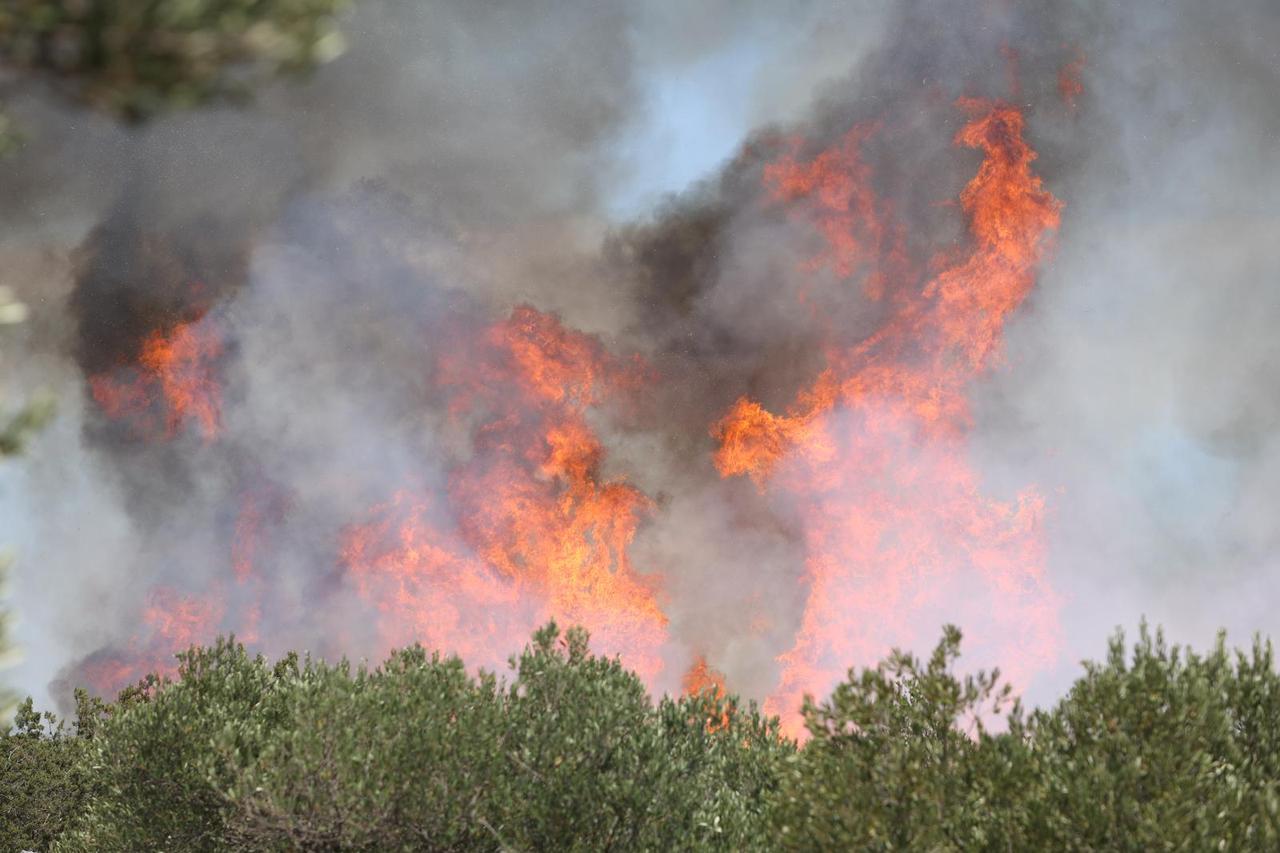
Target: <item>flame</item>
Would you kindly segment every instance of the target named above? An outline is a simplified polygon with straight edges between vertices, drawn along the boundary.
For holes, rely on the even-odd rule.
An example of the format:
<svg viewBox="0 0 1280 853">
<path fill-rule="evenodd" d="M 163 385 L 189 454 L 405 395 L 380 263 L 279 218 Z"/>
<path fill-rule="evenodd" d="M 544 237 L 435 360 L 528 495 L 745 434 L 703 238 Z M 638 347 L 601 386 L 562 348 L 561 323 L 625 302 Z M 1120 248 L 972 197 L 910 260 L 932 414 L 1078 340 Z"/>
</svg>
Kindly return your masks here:
<svg viewBox="0 0 1280 853">
<path fill-rule="evenodd" d="M 699 655 L 683 676 L 681 684 L 683 694 L 687 696 L 700 696 L 704 694 L 715 700 L 724 700 L 726 696 L 725 677 L 723 673 L 709 666 L 705 658 Z M 710 717 L 706 722 L 707 732 L 713 732 L 727 728 L 731 722 L 731 708 L 726 706 L 719 714 Z"/>
<path fill-rule="evenodd" d="M 254 576 L 254 560 L 261 544 L 264 509 L 261 499 L 255 493 L 246 493 L 242 498 L 240 510 L 236 520 L 232 543 L 232 568 L 236 579 L 243 582 Z"/>
<path fill-rule="evenodd" d="M 519 646 L 538 622 L 551 618 L 588 627 L 599 650 L 618 655 L 651 684 L 662 666 L 659 649 L 666 637 L 666 623 L 653 582 L 635 571 L 626 552 L 651 503 L 647 497 L 625 481 L 602 479 L 603 446 L 585 419 L 588 409 L 647 380 L 643 364 L 612 359 L 595 338 L 566 330 L 554 317 L 521 306 L 441 365 L 438 385 L 449 393 L 449 410 L 456 423 L 469 423 L 474 454 L 450 473 L 445 506 L 406 493 L 371 512 L 375 520 L 348 530 L 343 555 L 362 596 L 374 602 L 381 614 L 380 631 L 387 645 L 417 640 L 460 653 L 470 661 L 488 661 Z"/>
<path fill-rule="evenodd" d="M 781 682 L 766 704 L 792 735 L 802 736 L 798 711 L 804 693 L 822 693 L 843 676 L 848 665 L 872 662 L 891 645 L 918 647 L 931 638 L 914 633 L 917 624 L 935 632 L 942 620 L 959 621 L 980 642 L 998 643 L 1012 679 L 1022 681 L 1056 653 L 1057 601 L 1043 574 L 1042 499 L 1031 489 L 1006 502 L 986 497 L 967 460 L 970 423 L 967 386 L 998 362 L 1004 324 L 1030 291 L 1062 207 L 1030 169 L 1035 155 L 1023 138 L 1024 119 L 1017 107 L 963 98 L 957 105 L 971 117 L 954 138 L 957 145 L 980 150 L 984 160 L 960 195 L 972 242 L 964 256 L 936 261 L 942 270 L 920 286 L 903 288 L 889 320 L 873 335 L 850 349 L 831 349 L 828 369 L 780 416 L 750 399 L 741 398 L 712 430 L 719 444 L 714 460 L 721 476 L 749 475 L 761 490 L 788 494 L 802 509 L 809 594 L 794 646 L 781 656 Z M 763 176 L 767 184 L 787 187 L 784 200 L 807 203 L 842 270 L 867 269 L 869 275 L 902 276 L 907 270 L 896 252 L 857 234 L 891 234 L 891 229 L 864 221 L 888 210 L 870 195 L 869 172 L 855 155 L 867 131 L 855 128 L 840 146 L 804 164 L 789 158 Z"/>
<path fill-rule="evenodd" d="M 219 633 L 234 633 L 238 641 L 251 645 L 259 641 L 265 587 L 254 566 L 254 557 L 263 540 L 263 529 L 266 524 L 277 520 L 281 510 L 277 496 L 250 490 L 243 495 L 231 545 L 231 563 L 234 580 L 234 607 L 226 582 L 216 579 L 207 585 L 199 595 L 185 594 L 169 586 L 156 586 L 149 594 L 140 617 L 138 631 L 121 646 L 100 651 L 82 663 L 81 672 L 87 683 L 99 693 L 108 694 L 140 679 L 149 673 L 171 677 L 177 670 L 175 654 L 192 646 L 210 642 Z"/>
<path fill-rule="evenodd" d="M 183 595 L 167 587 L 154 590 L 143 616 L 144 621 L 168 647 L 177 649 L 184 648 L 205 640 L 221 620 L 224 613 L 223 606 L 216 600 Z"/>
<path fill-rule="evenodd" d="M 725 692 L 725 678 L 723 674 L 709 665 L 704 656 L 699 655 L 684 675 L 681 684 L 683 695 L 699 695 L 705 692 L 710 692 L 717 696 L 723 696 Z"/>
<path fill-rule="evenodd" d="M 214 367 L 223 352 L 221 337 L 211 322 L 196 321 L 177 325 L 168 331 L 156 330 L 143 342 L 137 365 L 109 374 L 99 374 L 90 378 L 91 395 L 108 418 L 129 421 L 145 438 L 159 433 L 170 439 L 187 423 L 196 424 L 206 442 L 216 438 L 220 431 L 221 411 L 221 391 Z"/>
<path fill-rule="evenodd" d="M 172 676 L 178 667 L 173 653 L 210 640 L 225 614 L 225 607 L 218 596 L 199 597 L 184 595 L 170 587 L 157 587 L 151 591 L 142 614 L 142 630 L 121 649 L 101 651 L 85 662 L 81 671 L 86 682 L 99 694 L 109 694 L 152 673 L 162 676 Z"/>
<path fill-rule="evenodd" d="M 1060 69 L 1058 76 L 1058 88 L 1062 101 L 1071 109 L 1076 109 L 1078 97 L 1083 94 L 1084 88 L 1081 78 L 1085 67 L 1086 59 L 1083 52 L 1077 51 L 1075 58 Z"/>
<path fill-rule="evenodd" d="M 519 647 L 532 620 L 516 618 L 522 603 L 520 590 L 480 560 L 467 556 L 466 544 L 440 531 L 442 525 L 433 519 L 433 509 L 422 499 L 401 491 L 391 502 L 372 508 L 373 521 L 350 528 L 344 538 L 342 558 L 355 580 L 359 595 L 374 603 L 378 614 L 378 629 L 386 646 L 420 643 L 428 649 L 442 649 L 460 654 L 468 663 L 497 664 L 500 653 Z"/>
<path fill-rule="evenodd" d="M 548 618 L 588 627 L 598 650 L 617 655 L 652 684 L 663 666 L 659 652 L 667 634 L 656 583 L 633 569 L 627 550 L 652 501 L 625 481 L 601 476 L 604 448 L 587 421 L 588 410 L 610 400 L 622 400 L 653 378 L 641 361 L 612 358 L 595 338 L 566 330 L 556 318 L 522 306 L 509 317 L 476 333 L 462 323 L 436 378 L 454 423 L 469 432 L 473 454 L 455 467 L 437 499 L 406 490 L 369 509 L 364 520 L 343 530 L 339 558 L 359 595 L 373 606 L 375 634 L 384 648 L 414 643 L 461 654 L 469 663 L 495 667 Z M 98 653 L 82 667 L 89 682 L 100 690 L 114 689 L 149 672 L 172 674 L 174 652 L 235 627 L 242 641 L 257 642 L 264 599 L 271 592 L 255 566 L 268 526 L 281 521 L 286 509 L 279 494 L 263 488 L 244 490 L 231 534 L 230 563 L 234 586 L 215 580 L 196 598 L 161 587 L 151 594 L 137 634 L 119 650 Z M 163 401 L 170 432 L 187 417 L 216 428 L 218 399 L 210 362 L 221 352 L 218 340 L 189 324 L 149 337 L 133 379 L 104 378 L 94 383 L 95 396 L 109 415 L 129 418 L 141 429 Z M 232 590 L 237 606 L 227 605 Z"/>
<path fill-rule="evenodd" d="M 861 161 L 861 145 L 880 128 L 877 123 L 857 126 L 848 133 L 839 145 L 806 162 L 796 158 L 802 140 L 790 139 L 789 151 L 776 161 L 764 166 L 763 179 L 772 199 L 784 203 L 806 198 L 812 202 L 812 208 L 800 208 L 825 240 L 827 248 L 807 261 L 803 267 L 810 271 L 826 267 L 845 279 L 867 268 L 863 288 L 869 299 L 883 298 L 888 274 L 903 260 L 902 231 L 888 224 L 885 206 L 870 189 L 871 170 Z"/>
<path fill-rule="evenodd" d="M 258 571 L 257 562 L 261 553 L 270 541 L 269 534 L 285 517 L 287 508 L 284 496 L 271 485 L 258 484 L 255 488 L 247 489 L 242 493 L 232 535 L 230 558 L 233 576 L 243 604 L 243 618 L 238 627 L 237 638 L 248 645 L 259 642 L 263 600 L 268 592 L 263 578 Z"/>
</svg>

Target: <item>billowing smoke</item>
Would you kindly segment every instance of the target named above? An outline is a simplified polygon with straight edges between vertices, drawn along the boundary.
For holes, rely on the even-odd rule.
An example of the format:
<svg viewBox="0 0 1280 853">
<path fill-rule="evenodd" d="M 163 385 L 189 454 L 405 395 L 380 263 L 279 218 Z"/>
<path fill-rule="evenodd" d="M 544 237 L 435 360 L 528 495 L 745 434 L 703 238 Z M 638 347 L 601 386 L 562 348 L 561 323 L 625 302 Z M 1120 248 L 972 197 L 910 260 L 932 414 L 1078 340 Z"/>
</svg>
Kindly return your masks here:
<svg viewBox="0 0 1280 853">
<path fill-rule="evenodd" d="M 1051 697 L 1070 664 L 1143 614 L 1201 643 L 1214 626 L 1268 630 L 1274 538 L 1266 509 L 1280 484 L 1268 382 L 1278 356 L 1270 335 L 1280 100 L 1279 22 L 1261 0 L 1215 16 L 1191 3 L 899 2 L 889 9 L 810 2 L 783 15 L 771 4 L 713 4 L 694 16 L 674 6 L 369 2 L 347 22 L 351 51 L 304 84 L 267 91 L 247 113 L 215 109 L 127 132 L 30 94 L 16 110 L 40 143 L 3 164 L 5 282 L 37 309 L 32 326 L 5 343 L 17 389 L 51 385 L 64 401 L 59 422 L 5 479 L 5 540 L 19 547 L 18 597 L 28 655 L 20 686 L 64 700 L 71 681 L 115 687 L 189 643 L 232 629 L 259 648 L 376 657 L 389 645 L 421 638 L 493 667 L 530 626 L 550 615 L 587 622 L 600 643 L 668 691 L 698 656 L 753 699 L 827 688 L 834 672 L 903 642 L 923 652 L 945 618 L 961 621 L 981 663 L 1005 663 L 1034 699 Z M 1007 272 L 1021 256 L 984 246 L 964 194 L 981 170 L 1007 168 L 1022 137 L 1030 147 L 1031 211 L 1054 226 L 1026 232 L 1030 274 L 987 349 L 938 343 L 963 322 L 930 316 L 952 271 Z M 681 121 L 713 127 L 726 160 L 673 196 L 643 190 L 656 162 L 674 163 L 660 137 Z M 782 460 L 760 476 L 726 475 L 723 420 L 746 400 L 777 419 Z M 671 103 L 670 82 L 715 77 L 702 100 Z M 956 144 L 965 128 L 994 116 L 980 144 Z M 847 544 L 848 531 L 873 531 L 875 543 Z M 804 637 L 845 617 L 823 640 Z"/>
</svg>

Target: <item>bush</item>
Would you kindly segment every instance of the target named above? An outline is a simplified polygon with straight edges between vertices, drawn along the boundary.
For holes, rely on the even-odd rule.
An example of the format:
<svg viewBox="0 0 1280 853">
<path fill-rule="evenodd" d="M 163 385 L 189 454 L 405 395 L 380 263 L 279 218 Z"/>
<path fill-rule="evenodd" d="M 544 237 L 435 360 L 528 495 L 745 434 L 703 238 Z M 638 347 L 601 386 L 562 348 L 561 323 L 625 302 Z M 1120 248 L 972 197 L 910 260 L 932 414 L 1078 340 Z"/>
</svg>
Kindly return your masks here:
<svg viewBox="0 0 1280 853">
<path fill-rule="evenodd" d="M 1024 714 L 994 673 L 957 677 L 960 633 L 951 627 L 927 661 L 897 651 L 875 668 L 853 671 L 824 703 L 805 702 L 808 741 L 801 748 L 779 735 L 778 725 L 716 691 L 652 703 L 639 680 L 613 660 L 590 655 L 585 632 L 547 626 L 512 663 L 507 678 L 468 674 L 462 662 L 414 647 L 394 653 L 376 670 L 287 657 L 273 666 L 229 640 L 184 653 L 176 681 L 147 678 L 108 706 L 80 692 L 74 735 L 26 703 L 0 743 L 0 841 L 4 849 L 105 850 L 762 850 L 785 849 L 934 850 L 1272 850 L 1280 846 L 1280 684 L 1270 646 L 1257 641 L 1249 653 L 1228 653 L 1223 640 L 1205 657 L 1183 651 L 1144 629 L 1129 655 L 1119 635 L 1103 663 L 1089 664 L 1068 695 L 1050 709 Z"/>
<path fill-rule="evenodd" d="M 1270 646 L 1256 641 L 1251 654 L 1229 655 L 1222 640 L 1205 658 L 1170 646 L 1144 627 L 1128 661 L 1122 635 L 1113 638 L 1105 664 L 1086 663 L 1084 675 L 1056 707 L 1026 716 L 1015 703 L 1004 732 L 992 735 L 981 723 L 1003 709 L 1008 693 L 996 689 L 995 674 L 959 680 L 947 671 L 958 654 L 959 633 L 950 629 L 926 666 L 899 651 L 876 669 L 851 674 L 826 703 L 806 706 L 806 721 L 813 738 L 788 761 L 772 811 L 772 827 L 781 847 L 793 849 L 1066 850 L 1277 850 L 1277 763 L 1280 753 L 1280 687 Z"/>
<path fill-rule="evenodd" d="M 68 732 L 52 714 L 35 712 L 29 698 L 19 706 L 12 728 L 0 735 L 0 850 L 45 850 L 59 836 L 71 820 L 81 814 L 97 789 L 90 762 L 85 760 L 95 723 L 103 705 L 81 691 L 77 691 L 79 713 L 75 733 Z"/>
<path fill-rule="evenodd" d="M 754 710 L 740 711 L 733 701 L 708 695 L 651 704 L 640 681 L 613 660 L 589 655 L 585 631 L 571 630 L 564 636 L 551 624 L 512 663 L 514 678 L 507 684 L 486 673 L 471 679 L 458 658 L 442 658 L 415 647 L 394 654 L 376 671 L 288 658 L 273 667 L 229 641 L 182 654 L 179 676 L 108 715 L 87 759 L 105 789 L 57 850 L 140 849 L 229 850 L 675 849 L 712 846 L 739 850 L 761 835 L 764 795 L 773 785 L 774 756 L 792 748 Z"/>
</svg>

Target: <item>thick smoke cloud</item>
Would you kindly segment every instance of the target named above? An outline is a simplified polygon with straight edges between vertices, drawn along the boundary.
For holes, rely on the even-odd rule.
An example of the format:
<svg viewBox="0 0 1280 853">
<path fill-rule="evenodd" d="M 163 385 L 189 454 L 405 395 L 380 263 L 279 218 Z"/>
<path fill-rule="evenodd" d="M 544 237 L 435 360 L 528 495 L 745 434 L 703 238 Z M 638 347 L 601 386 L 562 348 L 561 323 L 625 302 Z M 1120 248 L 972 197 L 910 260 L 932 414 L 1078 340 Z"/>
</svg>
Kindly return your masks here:
<svg viewBox="0 0 1280 853">
<path fill-rule="evenodd" d="M 953 102 L 965 95 L 1026 103 L 1037 170 L 1066 207 L 1052 260 L 1008 331 L 1006 365 L 975 387 L 974 457 L 990 491 L 1006 497 L 1031 482 L 1049 498 L 1049 578 L 1065 597 L 1063 666 L 1099 650 L 1104 633 L 1143 614 L 1200 643 L 1215 626 L 1268 631 L 1277 540 L 1267 512 L 1280 488 L 1271 379 L 1280 356 L 1271 339 L 1280 122 L 1280 22 L 1264 0 L 1241 0 L 1227 16 L 1190 3 L 903 1 L 891 6 L 806 3 L 782 16 L 773 4 L 650 5 L 474 4 L 386 0 L 361 4 L 347 27 L 351 51 L 305 84 L 269 90 L 249 113 L 218 109 L 127 132 L 29 93 L 15 110 L 39 144 L 0 166 L 2 283 L 14 284 L 35 309 L 35 323 L 4 343 L 14 389 L 53 386 L 63 402 L 60 420 L 28 459 L 4 473 L 4 540 L 21 549 L 17 583 L 28 655 L 20 686 L 33 691 L 67 664 L 126 639 L 154 583 L 197 592 L 226 575 L 238 497 L 259 492 L 277 520 L 261 547 L 273 578 L 266 646 L 369 655 L 377 645 L 334 560 L 342 528 L 397 488 L 443 489 L 447 468 L 470 448 L 449 426 L 431 379 L 441 340 L 529 302 L 623 351 L 640 351 L 663 378 L 631 413 L 599 412 L 607 476 L 626 476 L 657 503 L 631 554 L 636 566 L 662 577 L 670 630 L 668 689 L 694 654 L 703 654 L 749 696 L 769 693 L 803 610 L 803 523 L 795 507 L 714 472 L 709 427 L 743 394 L 781 412 L 824 367 L 827 344 L 860 341 L 881 322 L 883 305 L 863 297 L 857 275 L 795 272 L 819 247 L 812 228 L 767 200 L 761 171 L 799 138 L 803 157 L 835 144 L 856 123 L 879 123 L 864 151 L 878 194 L 893 201 L 912 256 L 925 258 L 965 239 L 953 201 L 978 161 L 950 143 L 964 118 Z M 134 358 L 150 330 L 184 322 L 219 324 L 228 334 L 224 440 L 212 446 L 189 434 L 158 448 L 103 420 L 84 395 L 84 379 Z M 609 216 L 613 197 L 667 152 L 636 147 L 661 120 L 645 88 L 742 54 L 751 78 L 737 113 L 744 139 L 729 163 L 625 223 Z M 1075 107 L 1058 92 L 1061 69 L 1083 57 Z M 1063 677 L 1055 672 L 1033 685 L 1033 698 L 1050 699 Z"/>
<path fill-rule="evenodd" d="M 33 308 L 35 320 L 7 342 L 15 392 L 51 386 L 62 400 L 61 418 L 32 457 L 6 471 L 7 539 L 23 556 L 16 585 L 27 649 L 22 686 L 34 690 L 64 662 L 128 638 L 155 583 L 197 594 L 225 571 L 241 492 L 303 494 L 273 555 L 293 600 L 273 602 L 283 624 L 274 639 L 331 653 L 338 613 L 298 633 L 288 623 L 307 607 L 334 607 L 342 601 L 330 577 L 340 526 L 411 473 L 430 483 L 435 469 L 425 394 L 434 294 L 468 289 L 462 318 L 546 291 L 537 278 L 575 270 L 583 226 L 608 175 L 607 149 L 629 120 L 635 93 L 633 49 L 623 3 L 568 11 L 551 4 L 362 3 L 346 27 L 351 50 L 308 83 L 264 92 L 250 111 L 214 108 L 127 131 L 29 92 L 13 106 L 33 144 L 3 164 L 6 278 Z M 148 334 L 185 322 L 236 329 L 220 365 L 229 372 L 224 403 L 227 440 L 208 447 L 193 436 L 149 444 L 126 424 L 106 422 L 85 392 L 87 379 L 136 360 Z"/>
</svg>

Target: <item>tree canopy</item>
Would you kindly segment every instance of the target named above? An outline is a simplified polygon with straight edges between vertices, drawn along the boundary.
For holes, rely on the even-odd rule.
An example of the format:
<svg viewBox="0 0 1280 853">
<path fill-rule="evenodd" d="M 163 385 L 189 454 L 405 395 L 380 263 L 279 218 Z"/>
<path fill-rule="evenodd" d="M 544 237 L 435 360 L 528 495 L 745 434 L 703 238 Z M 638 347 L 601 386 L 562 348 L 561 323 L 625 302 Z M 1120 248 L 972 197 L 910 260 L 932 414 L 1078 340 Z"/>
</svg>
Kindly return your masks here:
<svg viewBox="0 0 1280 853">
<path fill-rule="evenodd" d="M 0 5 L 0 71 L 19 81 L 38 81 L 70 100 L 135 123 L 164 112 L 222 100 L 247 98 L 255 86 L 275 76 L 299 74 L 342 53 L 343 41 L 335 20 L 347 0 L 12 0 Z M 19 136 L 14 122 L 0 111 L 0 150 L 17 144 Z"/>
<path fill-rule="evenodd" d="M 1247 652 L 1230 652 L 1222 640 L 1205 656 L 1174 647 L 1144 628 L 1130 650 L 1118 634 L 1105 661 L 1090 664 L 1058 705 L 1028 713 L 1011 700 L 997 673 L 956 674 L 960 633 L 950 627 L 927 660 L 897 651 L 876 667 L 852 671 L 827 699 L 804 707 L 809 738 L 800 746 L 781 735 L 776 721 L 713 689 L 694 696 L 650 700 L 638 678 L 612 659 L 591 654 L 585 632 L 548 625 L 511 662 L 507 675 L 470 674 L 461 660 L 413 647 L 395 652 L 376 668 L 287 656 L 273 664 L 230 640 L 184 652 L 174 680 L 151 676 L 107 704 L 79 691 L 73 728 L 23 704 L 15 728 L 0 740 L 0 843 L 5 849 L 334 850 L 773 850 L 1276 849 L 1280 816 L 1280 687 L 1270 646 L 1259 641 Z"/>
</svg>

